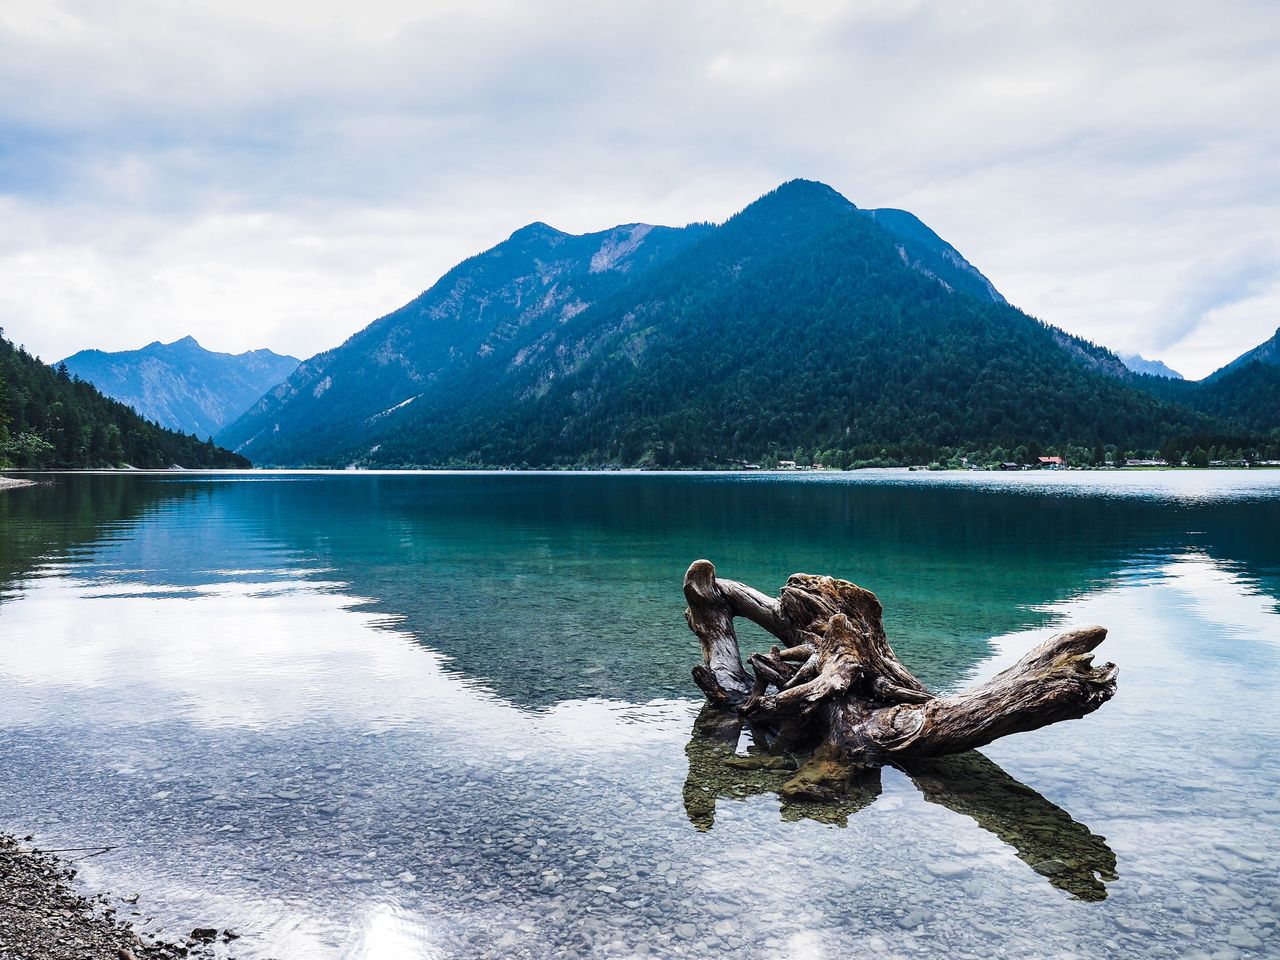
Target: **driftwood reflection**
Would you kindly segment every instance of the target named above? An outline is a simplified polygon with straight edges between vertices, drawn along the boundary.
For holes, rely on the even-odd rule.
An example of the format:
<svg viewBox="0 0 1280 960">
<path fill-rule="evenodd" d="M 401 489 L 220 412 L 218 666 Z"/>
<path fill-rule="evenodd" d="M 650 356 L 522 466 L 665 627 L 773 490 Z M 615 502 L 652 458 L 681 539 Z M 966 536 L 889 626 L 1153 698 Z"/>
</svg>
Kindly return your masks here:
<svg viewBox="0 0 1280 960">
<path fill-rule="evenodd" d="M 1116 880 L 1116 856 L 1104 840 L 1034 790 L 1013 778 L 983 754 L 972 752 L 914 763 L 904 770 L 926 800 L 966 816 L 1014 848 L 1018 857 L 1055 886 L 1084 901 L 1101 901 L 1107 897 L 1105 881 Z M 785 755 L 775 755 L 753 745 L 741 758 L 735 753 L 745 725 L 741 718 L 707 704 L 696 718 L 686 752 L 690 767 L 683 791 L 688 820 L 701 831 L 713 828 L 717 802 L 774 793 L 792 776 L 797 764 Z M 782 819 L 792 821 L 806 818 L 846 827 L 848 818 L 873 803 L 882 790 L 879 769 L 852 781 L 841 796 L 819 801 L 780 797 Z"/>
</svg>

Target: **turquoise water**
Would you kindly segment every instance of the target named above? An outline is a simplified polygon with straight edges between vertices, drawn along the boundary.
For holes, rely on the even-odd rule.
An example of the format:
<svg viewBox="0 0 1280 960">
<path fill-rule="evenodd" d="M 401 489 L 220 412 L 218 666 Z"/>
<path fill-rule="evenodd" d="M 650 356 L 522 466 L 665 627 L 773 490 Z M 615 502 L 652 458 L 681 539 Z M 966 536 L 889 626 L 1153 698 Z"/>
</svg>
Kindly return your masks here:
<svg viewBox="0 0 1280 960">
<path fill-rule="evenodd" d="M 45 846 L 111 845 L 81 864 L 87 885 L 140 899 L 119 908 L 150 928 L 235 927 L 240 957 L 872 956 L 1265 956 L 1280 910 L 1280 702 L 1280 472 L 1175 472 L 1042 475 L 878 473 L 790 475 L 234 474 L 52 475 L 52 484 L 0 494 L 0 827 L 34 834 Z M 1098 654 L 1120 665 L 1118 696 L 1089 718 L 1017 736 L 911 777 L 892 769 L 839 807 L 779 803 L 779 775 L 725 766 L 749 734 L 704 717 L 688 674 L 698 650 L 682 619 L 681 575 L 701 555 L 727 575 L 774 593 L 792 571 L 835 573 L 877 591 L 897 653 L 936 689 L 952 689 L 998 669 L 1058 628 L 1097 621 L 1112 631 Z"/>
</svg>

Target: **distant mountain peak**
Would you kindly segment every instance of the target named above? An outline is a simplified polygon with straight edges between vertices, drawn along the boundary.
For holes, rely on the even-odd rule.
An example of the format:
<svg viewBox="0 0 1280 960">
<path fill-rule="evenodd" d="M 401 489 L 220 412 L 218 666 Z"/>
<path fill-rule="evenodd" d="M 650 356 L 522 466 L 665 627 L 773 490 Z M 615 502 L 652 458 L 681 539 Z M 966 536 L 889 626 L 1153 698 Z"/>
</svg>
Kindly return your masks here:
<svg viewBox="0 0 1280 960">
<path fill-rule="evenodd" d="M 535 221 L 515 230 L 510 236 L 509 240 L 544 238 L 557 238 L 567 236 L 564 232 L 542 221 Z"/>
<path fill-rule="evenodd" d="M 250 461 L 187 436 L 146 422 L 138 412 L 97 390 L 91 382 L 66 380 L 58 369 L 20 350 L 0 335 L 0 386 L 5 387 L 5 411 L 20 423 L 22 443 L 4 445 L 4 464 L 36 469 L 73 469 L 131 466 L 135 468 L 248 468 Z M 81 355 L 99 359 L 105 355 L 98 351 L 83 351 Z"/>
<path fill-rule="evenodd" d="M 831 186 L 820 181 L 801 178 L 795 178 L 784 182 L 775 189 L 772 194 L 788 199 L 803 198 L 820 198 L 826 200 L 833 200 L 850 207 L 856 206 Z"/>
<path fill-rule="evenodd" d="M 156 340 L 137 350 L 117 351 L 83 350 L 63 360 L 72 374 L 95 385 L 101 392 L 134 408 L 139 414 L 166 427 L 206 438 L 245 410 L 266 391 L 288 377 L 297 368 L 299 360 L 261 349 L 234 355 L 205 350 L 192 335 L 186 336 L 166 344 Z"/>
<path fill-rule="evenodd" d="M 1148 359 L 1136 354 L 1119 355 L 1121 360 L 1128 369 L 1136 373 L 1162 377 L 1175 380 L 1185 380 L 1184 376 L 1161 361 Z"/>
<path fill-rule="evenodd" d="M 781 212 L 791 215 L 800 210 L 808 212 L 833 211 L 846 212 L 856 210 L 856 206 L 832 187 L 817 181 L 802 179 L 794 179 L 785 182 L 751 203 L 732 219 L 749 218 Z"/>
</svg>

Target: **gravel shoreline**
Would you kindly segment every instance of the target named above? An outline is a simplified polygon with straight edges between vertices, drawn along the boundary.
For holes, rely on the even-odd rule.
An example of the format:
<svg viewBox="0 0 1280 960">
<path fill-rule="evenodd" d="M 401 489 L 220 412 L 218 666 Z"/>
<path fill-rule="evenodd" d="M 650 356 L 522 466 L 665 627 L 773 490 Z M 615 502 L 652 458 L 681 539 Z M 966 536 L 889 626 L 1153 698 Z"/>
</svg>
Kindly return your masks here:
<svg viewBox="0 0 1280 960">
<path fill-rule="evenodd" d="M 34 485 L 34 481 L 22 479 L 17 479 L 0 476 L 0 490 L 10 489 L 14 489 Z"/>
<path fill-rule="evenodd" d="M 192 936 L 171 943 L 135 931 L 128 920 L 119 919 L 106 894 L 88 898 L 74 888 L 75 868 L 51 852 L 42 852 L 32 844 L 30 836 L 20 839 L 0 833 L 0 960 L 173 960 L 185 957 L 227 957 L 225 945 L 237 938 L 233 932 L 210 929 L 192 931 Z"/>
</svg>

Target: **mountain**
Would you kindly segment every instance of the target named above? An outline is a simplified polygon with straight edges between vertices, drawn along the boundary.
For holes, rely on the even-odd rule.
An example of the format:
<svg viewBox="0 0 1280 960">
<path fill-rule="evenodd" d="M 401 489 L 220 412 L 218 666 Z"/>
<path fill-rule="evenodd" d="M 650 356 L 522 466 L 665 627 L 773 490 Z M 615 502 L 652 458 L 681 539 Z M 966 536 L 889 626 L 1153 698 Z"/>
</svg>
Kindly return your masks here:
<svg viewBox="0 0 1280 960">
<path fill-rule="evenodd" d="M 1153 449 L 1167 438 L 1228 431 L 1221 418 L 1154 393 L 1111 352 L 1041 322 L 1008 305 L 986 278 L 917 218 L 902 211 L 863 211 L 825 184 L 792 180 L 721 224 L 670 228 L 634 224 L 576 237 L 537 222 L 454 268 L 425 293 L 328 352 L 315 356 L 218 435 L 219 441 L 265 464 L 465 465 L 710 464 L 815 455 L 834 463 L 884 459 L 916 462 L 943 450 L 1112 444 Z"/>
<path fill-rule="evenodd" d="M 353 438 L 403 417 L 408 407 L 424 395 L 448 396 L 439 390 L 458 368 L 493 367 L 494 358 L 510 356 L 555 336 L 555 332 L 594 303 L 602 302 L 642 275 L 713 231 L 708 224 L 676 229 L 634 223 L 583 236 L 570 235 L 538 222 L 515 231 L 505 242 L 454 267 L 432 287 L 405 306 L 371 324 L 339 347 L 305 361 L 292 376 L 259 400 L 250 411 L 219 434 L 221 442 L 265 454 L 271 463 L 339 462 L 335 452 L 347 448 Z"/>
<path fill-rule="evenodd" d="M 191 336 L 166 344 L 155 341 L 138 350 L 115 352 L 84 350 L 63 360 L 72 374 L 92 383 L 105 394 L 128 404 L 145 417 L 171 429 L 208 437 L 241 414 L 272 387 L 286 379 L 298 367 L 300 360 L 261 349 L 234 355 L 206 350 Z"/>
<path fill-rule="evenodd" d="M 1128 369 L 1136 373 L 1177 380 L 1185 379 L 1182 374 L 1167 366 L 1164 362 L 1157 360 L 1149 360 L 1137 354 L 1120 355 L 1119 357 Z"/>
<path fill-rule="evenodd" d="M 1210 375 L 1207 379 L 1216 379 L 1224 376 L 1231 372 L 1238 371 L 1255 362 L 1272 367 L 1280 367 L 1280 328 L 1272 337 L 1238 357 Z"/>
<path fill-rule="evenodd" d="M 0 465 L 27 468 L 78 468 L 129 465 L 140 468 L 165 468 L 175 465 L 191 468 L 247 468 L 249 460 L 191 436 L 168 430 L 149 422 L 125 404 L 105 396 L 90 383 L 72 377 L 66 366 L 51 367 L 5 339 L 0 329 Z"/>
</svg>

